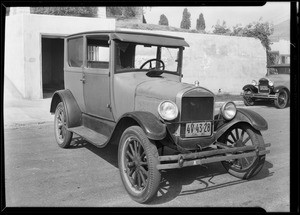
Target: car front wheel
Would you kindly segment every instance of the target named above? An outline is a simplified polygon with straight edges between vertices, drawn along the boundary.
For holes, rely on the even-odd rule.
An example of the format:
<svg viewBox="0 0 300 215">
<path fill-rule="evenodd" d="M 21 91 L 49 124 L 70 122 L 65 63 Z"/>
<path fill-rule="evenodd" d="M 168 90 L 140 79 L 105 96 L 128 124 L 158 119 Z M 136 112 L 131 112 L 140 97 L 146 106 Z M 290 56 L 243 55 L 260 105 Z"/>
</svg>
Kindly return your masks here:
<svg viewBox="0 0 300 215">
<path fill-rule="evenodd" d="M 64 148 L 68 148 L 70 145 L 72 139 L 73 133 L 67 130 L 66 123 L 66 114 L 64 106 L 62 102 L 60 102 L 57 106 L 56 108 L 54 122 L 54 127 L 55 137 L 57 142 L 60 147 Z"/>
<path fill-rule="evenodd" d="M 152 199 L 157 192 L 160 182 L 161 176 L 159 171 L 156 167 L 159 162 L 158 159 L 158 153 L 157 148 L 153 142 L 149 140 L 142 129 L 138 126 L 131 126 L 124 131 L 120 140 L 119 148 L 118 153 L 118 162 L 120 174 L 121 178 L 126 190 L 132 199 L 140 203 L 145 203 Z"/>
<path fill-rule="evenodd" d="M 250 93 L 251 95 L 251 91 L 248 90 L 243 93 L 247 96 L 243 96 L 244 104 L 247 106 L 253 106 L 255 102 L 254 99 L 249 96 Z"/>
<path fill-rule="evenodd" d="M 286 107 L 288 103 L 289 97 L 288 92 L 285 90 L 283 89 L 278 92 L 278 96 L 276 100 L 275 98 L 275 106 L 280 109 L 282 109 Z"/>
<path fill-rule="evenodd" d="M 261 133 L 248 124 L 244 123 L 239 123 L 230 128 L 222 137 L 221 141 L 229 147 L 241 147 L 249 145 L 256 145 L 261 146 L 264 142 Z M 256 156 L 235 159 L 227 161 L 223 161 L 222 163 L 225 169 L 232 175 L 239 178 L 243 179 L 247 179 L 252 177 L 256 175 L 262 168 L 264 164 L 265 160 L 265 155 L 254 155 Z M 260 150 L 264 150 L 264 147 L 259 147 Z"/>
</svg>

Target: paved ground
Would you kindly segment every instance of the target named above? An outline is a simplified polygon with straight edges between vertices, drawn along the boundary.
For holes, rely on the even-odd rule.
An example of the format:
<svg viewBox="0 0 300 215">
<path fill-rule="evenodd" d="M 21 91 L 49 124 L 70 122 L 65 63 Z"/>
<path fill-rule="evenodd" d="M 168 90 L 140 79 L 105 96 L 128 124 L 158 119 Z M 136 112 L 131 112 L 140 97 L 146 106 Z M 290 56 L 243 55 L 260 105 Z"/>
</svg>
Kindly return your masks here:
<svg viewBox="0 0 300 215">
<path fill-rule="evenodd" d="M 30 103 L 15 103 L 15 110 L 13 103 L 6 103 L 5 112 L 5 177 L 6 199 L 7 206 L 68 206 L 97 207 L 142 207 L 146 206 L 153 207 L 254 207 L 261 207 L 268 211 L 289 211 L 289 183 L 290 179 L 289 165 L 289 109 L 279 110 L 271 106 L 261 106 L 251 108 L 266 118 L 269 124 L 269 130 L 262 133 L 266 142 L 271 142 L 271 152 L 267 157 L 265 164 L 260 174 L 248 181 L 240 180 L 226 173 L 220 163 L 209 164 L 207 169 L 200 166 L 167 171 L 162 173 L 163 178 L 157 198 L 151 203 L 147 205 L 138 204 L 130 199 L 123 187 L 117 166 L 117 146 L 113 145 L 103 149 L 99 149 L 75 136 L 73 143 L 74 147 L 70 149 L 60 149 L 55 142 L 52 123 L 53 117 L 49 113 L 50 99 L 42 102 L 36 101 L 35 107 Z"/>
</svg>

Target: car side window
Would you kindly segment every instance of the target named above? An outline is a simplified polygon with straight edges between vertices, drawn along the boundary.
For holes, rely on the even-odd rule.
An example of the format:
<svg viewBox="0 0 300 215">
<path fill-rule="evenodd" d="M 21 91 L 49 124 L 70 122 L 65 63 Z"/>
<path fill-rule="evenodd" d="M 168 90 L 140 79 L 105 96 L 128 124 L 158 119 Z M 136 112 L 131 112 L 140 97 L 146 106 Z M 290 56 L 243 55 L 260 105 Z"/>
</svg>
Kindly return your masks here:
<svg viewBox="0 0 300 215">
<path fill-rule="evenodd" d="M 68 62 L 69 66 L 74 67 L 81 67 L 83 64 L 83 37 L 79 37 L 77 38 L 72 38 L 68 40 Z"/>
<path fill-rule="evenodd" d="M 90 68 L 95 68 L 108 69 L 109 67 L 109 49 L 108 38 L 106 39 L 102 38 L 96 39 L 87 39 L 87 67 Z"/>
</svg>

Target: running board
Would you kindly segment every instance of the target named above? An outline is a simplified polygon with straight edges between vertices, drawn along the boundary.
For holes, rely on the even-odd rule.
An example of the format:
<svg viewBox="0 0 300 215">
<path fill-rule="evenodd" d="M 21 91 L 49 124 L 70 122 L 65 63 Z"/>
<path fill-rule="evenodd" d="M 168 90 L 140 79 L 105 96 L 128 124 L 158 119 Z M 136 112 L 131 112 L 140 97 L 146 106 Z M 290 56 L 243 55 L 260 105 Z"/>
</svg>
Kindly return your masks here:
<svg viewBox="0 0 300 215">
<path fill-rule="evenodd" d="M 106 144 L 108 140 L 108 137 L 97 132 L 84 126 L 77 126 L 79 127 L 68 128 L 68 130 L 72 132 L 77 134 L 88 141 L 89 142 L 100 148 L 104 147 Z"/>
</svg>

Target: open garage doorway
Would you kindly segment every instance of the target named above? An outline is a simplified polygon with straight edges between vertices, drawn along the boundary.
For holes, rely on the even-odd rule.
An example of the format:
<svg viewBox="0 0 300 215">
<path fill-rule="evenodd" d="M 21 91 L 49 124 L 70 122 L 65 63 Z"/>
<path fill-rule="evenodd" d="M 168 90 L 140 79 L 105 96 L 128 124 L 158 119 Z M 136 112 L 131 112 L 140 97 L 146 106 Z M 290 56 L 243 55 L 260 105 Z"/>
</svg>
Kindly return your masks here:
<svg viewBox="0 0 300 215">
<path fill-rule="evenodd" d="M 63 69 L 64 57 L 64 42 L 63 38 L 45 37 L 43 35 L 42 40 L 42 80 L 43 94 L 43 98 L 47 98 L 51 97 L 56 90 L 64 89 L 64 73 Z"/>
</svg>

